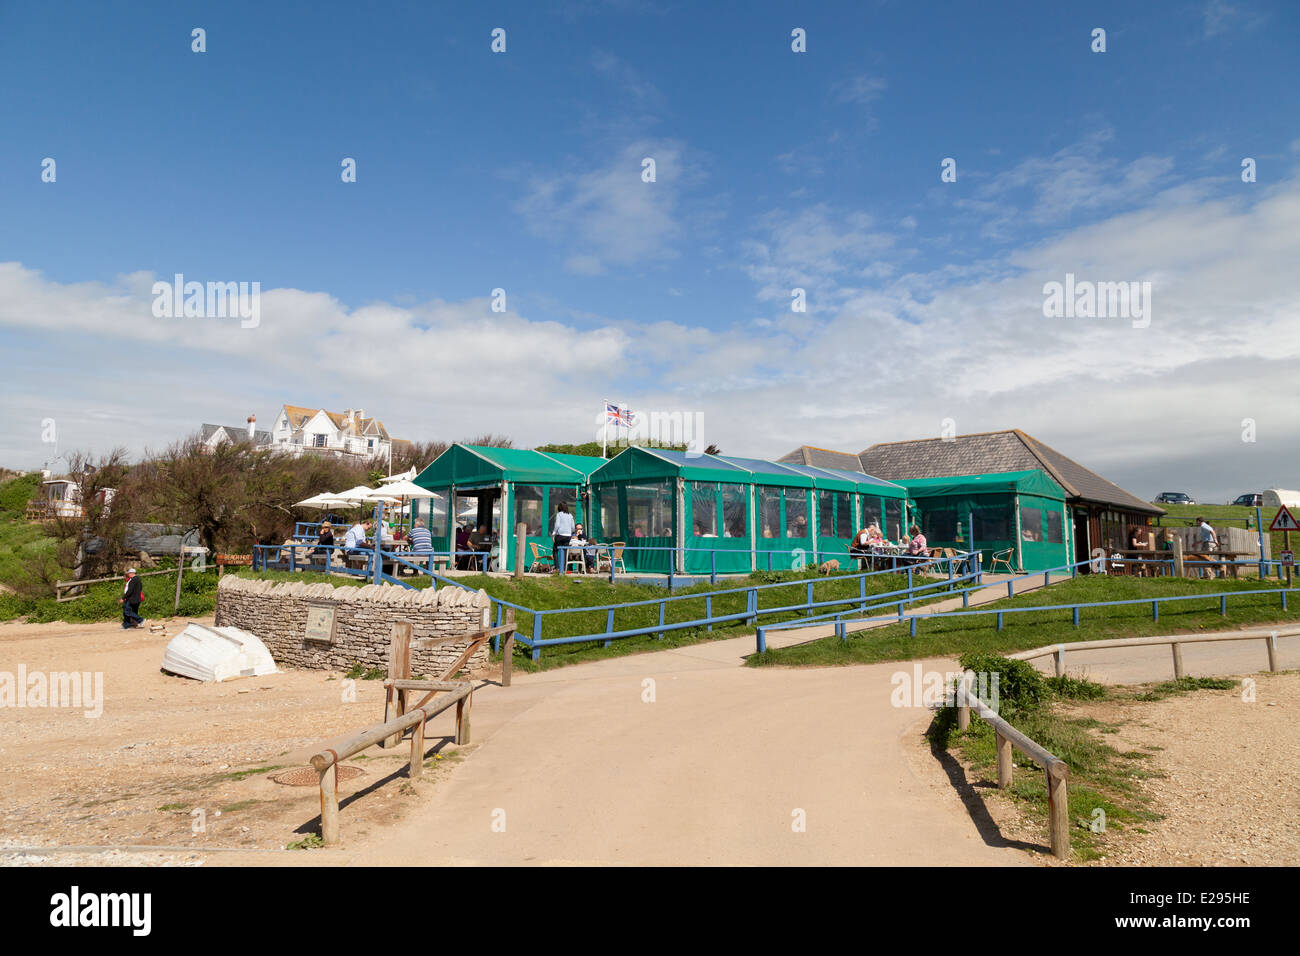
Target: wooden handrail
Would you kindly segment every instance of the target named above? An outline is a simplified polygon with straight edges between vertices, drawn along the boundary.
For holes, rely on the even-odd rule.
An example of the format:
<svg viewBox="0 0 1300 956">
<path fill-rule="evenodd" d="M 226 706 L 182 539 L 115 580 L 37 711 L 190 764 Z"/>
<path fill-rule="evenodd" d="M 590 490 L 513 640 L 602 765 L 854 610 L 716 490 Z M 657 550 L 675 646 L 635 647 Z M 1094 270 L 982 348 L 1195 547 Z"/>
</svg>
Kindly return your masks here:
<svg viewBox="0 0 1300 956">
<path fill-rule="evenodd" d="M 1180 680 L 1184 675 L 1181 648 L 1183 644 L 1244 640 L 1265 640 L 1270 672 L 1277 672 L 1276 638 L 1300 636 L 1300 626 L 1291 625 L 1279 627 L 1250 629 L 1210 634 L 1189 634 L 1109 639 L 1055 644 L 1006 655 L 1009 659 L 1030 660 L 1046 656 L 1054 656 L 1056 677 L 1065 675 L 1065 649 L 1082 650 L 1127 647 L 1168 645 L 1172 647 L 1175 678 Z"/>
<path fill-rule="evenodd" d="M 472 693 L 473 683 L 466 681 L 458 684 L 456 689 L 435 703 L 422 708 L 414 708 L 407 713 L 362 731 L 350 738 L 338 747 L 322 749 L 310 758 L 310 763 L 319 773 L 330 768 L 337 761 L 345 760 L 391 735 L 401 732 L 440 713 L 456 702 Z"/>
<path fill-rule="evenodd" d="M 975 675 L 968 673 L 955 684 L 955 701 L 958 711 L 958 729 L 968 729 L 972 709 L 994 728 L 997 758 L 998 787 L 1005 790 L 1011 786 L 1013 773 L 1012 746 L 1028 756 L 1044 769 L 1049 801 L 1049 829 L 1051 853 L 1059 859 L 1066 859 L 1070 856 L 1068 812 L 1068 765 L 1007 722 L 970 691 L 968 685 Z"/>
<path fill-rule="evenodd" d="M 1011 747 L 1018 749 L 1044 769 L 1049 799 L 1049 828 L 1052 854 L 1061 859 L 1069 856 L 1068 789 L 1068 765 L 1007 722 L 968 689 L 974 675 L 969 672 L 955 686 L 958 730 L 968 730 L 972 710 L 994 728 L 996 746 L 998 786 L 1002 790 L 1011 786 L 1013 773 Z M 1055 644 L 1007 655 L 1008 659 L 1029 660 L 1045 656 L 1055 656 L 1057 677 L 1063 675 L 1065 648 L 1081 650 L 1122 647 L 1170 645 L 1173 649 L 1175 676 L 1180 679 L 1183 675 L 1181 644 L 1239 640 L 1266 640 L 1270 671 L 1277 671 L 1276 640 L 1279 636 L 1300 637 L 1300 627 L 1263 628 L 1216 634 L 1190 634 L 1111 639 Z"/>
<path fill-rule="evenodd" d="M 413 728 L 408 776 L 415 779 L 421 775 L 423 767 L 426 721 L 452 706 L 457 706 L 457 721 L 456 742 L 460 744 L 468 743 L 466 702 L 472 697 L 473 687 L 472 682 L 463 682 L 453 691 L 433 704 L 413 709 L 402 715 L 361 732 L 335 748 L 324 748 L 310 758 L 311 765 L 318 772 L 321 803 L 321 837 L 326 846 L 339 843 L 339 820 L 337 764 L 395 734 L 399 735 L 409 728 Z"/>
<path fill-rule="evenodd" d="M 513 651 L 515 626 L 513 609 L 507 609 L 504 625 L 447 638 L 412 639 L 414 625 L 409 621 L 394 622 L 391 630 L 387 679 L 383 683 L 385 690 L 385 720 L 355 735 L 334 748 L 322 748 L 309 761 L 318 774 L 321 799 L 321 836 L 326 845 L 338 844 L 339 838 L 337 770 L 337 763 L 373 745 L 396 746 L 405 730 L 413 728 L 408 776 L 414 779 L 422 775 L 426 721 L 455 704 L 456 708 L 456 744 L 469 744 L 473 682 L 449 680 L 486 641 L 495 636 L 505 636 L 502 686 L 510 686 L 510 662 Z M 410 678 L 410 650 L 429 649 L 452 641 L 469 643 L 467 648 L 438 679 L 424 680 Z M 407 707 L 407 693 L 425 691 L 425 696 L 413 707 Z M 388 718 L 394 709 L 397 716 Z M 433 702 L 436 694 L 444 695 Z"/>
</svg>

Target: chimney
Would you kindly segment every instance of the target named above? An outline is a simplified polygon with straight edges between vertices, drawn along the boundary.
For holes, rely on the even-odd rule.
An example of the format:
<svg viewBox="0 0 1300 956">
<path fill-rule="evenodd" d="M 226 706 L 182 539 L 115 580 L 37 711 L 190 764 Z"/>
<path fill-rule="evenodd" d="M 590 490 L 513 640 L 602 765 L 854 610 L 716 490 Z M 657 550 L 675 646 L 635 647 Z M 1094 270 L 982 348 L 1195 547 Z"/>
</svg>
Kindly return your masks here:
<svg viewBox="0 0 1300 956">
<path fill-rule="evenodd" d="M 250 441 L 255 440 L 256 424 L 256 417 L 254 413 L 247 418 L 248 430 L 248 437 Z"/>
</svg>

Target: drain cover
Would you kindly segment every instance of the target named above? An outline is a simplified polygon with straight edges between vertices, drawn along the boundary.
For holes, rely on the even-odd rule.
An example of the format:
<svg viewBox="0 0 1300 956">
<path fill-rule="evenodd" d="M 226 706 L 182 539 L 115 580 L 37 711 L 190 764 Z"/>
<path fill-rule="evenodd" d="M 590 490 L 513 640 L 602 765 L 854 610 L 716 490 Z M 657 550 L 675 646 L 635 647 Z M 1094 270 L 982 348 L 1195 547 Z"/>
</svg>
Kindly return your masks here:
<svg viewBox="0 0 1300 956">
<path fill-rule="evenodd" d="M 274 782 L 289 786 L 318 786 L 320 775 L 312 766 L 284 770 L 270 777 Z M 338 765 L 338 778 L 341 782 L 361 775 L 365 772 L 361 768 L 349 765 Z"/>
</svg>

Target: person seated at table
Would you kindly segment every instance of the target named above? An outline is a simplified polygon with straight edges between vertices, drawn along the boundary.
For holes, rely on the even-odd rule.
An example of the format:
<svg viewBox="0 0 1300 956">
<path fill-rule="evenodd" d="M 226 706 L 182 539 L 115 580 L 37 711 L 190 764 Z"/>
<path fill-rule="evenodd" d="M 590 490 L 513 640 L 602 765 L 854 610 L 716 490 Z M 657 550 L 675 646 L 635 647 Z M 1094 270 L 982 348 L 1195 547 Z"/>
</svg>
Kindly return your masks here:
<svg viewBox="0 0 1300 956">
<path fill-rule="evenodd" d="M 918 526 L 912 525 L 909 529 L 910 538 L 907 544 L 907 555 L 915 562 L 920 562 L 925 560 L 929 557 L 926 538 Z"/>
<path fill-rule="evenodd" d="M 321 557 L 327 566 L 330 562 L 333 547 L 335 541 L 331 523 L 326 521 L 320 526 L 317 543 L 319 547 L 310 552 L 308 558 L 314 563 L 317 557 Z"/>
<path fill-rule="evenodd" d="M 457 527 L 455 538 L 455 547 L 456 555 L 455 564 L 458 569 L 465 570 L 469 568 L 470 557 L 465 553 L 471 549 L 469 532 L 463 525 Z"/>
<path fill-rule="evenodd" d="M 370 544 L 367 540 L 373 526 L 373 521 L 369 518 L 352 526 L 347 533 L 344 544 L 345 549 L 349 552 L 354 552 L 370 549 Z"/>
<path fill-rule="evenodd" d="M 865 527 L 855 533 L 850 546 L 850 558 L 857 558 L 860 563 L 859 570 L 867 571 L 871 553 L 871 534 L 870 527 Z"/>
<path fill-rule="evenodd" d="M 577 523 L 568 545 L 568 551 L 580 550 L 583 556 L 585 568 L 589 574 L 594 571 L 596 560 L 596 549 L 586 536 L 583 524 Z"/>
<path fill-rule="evenodd" d="M 418 525 L 410 529 L 409 546 L 411 554 L 428 555 L 433 553 L 432 538 L 430 530 L 426 527 Z"/>
<path fill-rule="evenodd" d="M 468 541 L 468 550 L 487 553 L 491 546 L 491 541 L 486 524 L 481 524 L 474 532 L 470 533 Z M 483 559 L 477 556 L 469 556 L 472 565 L 481 569 L 486 569 Z"/>
</svg>

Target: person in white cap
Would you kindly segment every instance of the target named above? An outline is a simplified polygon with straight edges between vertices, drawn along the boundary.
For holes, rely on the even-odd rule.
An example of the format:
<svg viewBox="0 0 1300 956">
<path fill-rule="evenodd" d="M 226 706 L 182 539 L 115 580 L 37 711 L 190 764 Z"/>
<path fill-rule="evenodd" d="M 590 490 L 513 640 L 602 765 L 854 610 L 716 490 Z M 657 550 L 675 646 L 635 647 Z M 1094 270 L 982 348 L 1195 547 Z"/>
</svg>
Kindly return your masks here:
<svg viewBox="0 0 1300 956">
<path fill-rule="evenodd" d="M 123 629 L 139 627 L 144 623 L 144 619 L 138 612 L 139 606 L 143 599 L 142 583 L 136 575 L 136 569 L 128 568 L 126 572 L 125 583 L 123 594 L 119 601 L 123 610 Z"/>
</svg>

